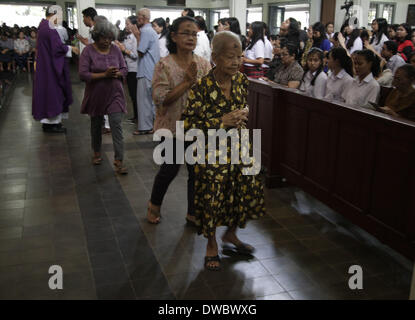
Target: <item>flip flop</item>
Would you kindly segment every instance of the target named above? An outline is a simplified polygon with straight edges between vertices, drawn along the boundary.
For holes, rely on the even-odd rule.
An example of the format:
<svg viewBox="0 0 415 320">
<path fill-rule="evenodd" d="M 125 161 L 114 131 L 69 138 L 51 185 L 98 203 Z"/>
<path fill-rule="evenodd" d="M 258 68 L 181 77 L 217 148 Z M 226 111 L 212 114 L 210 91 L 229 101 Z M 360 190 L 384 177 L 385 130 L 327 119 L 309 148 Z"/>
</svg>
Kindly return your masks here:
<svg viewBox="0 0 415 320">
<path fill-rule="evenodd" d="M 222 249 L 225 251 L 230 250 L 234 251 L 239 254 L 242 255 L 247 255 L 251 256 L 255 251 L 255 248 L 250 245 L 246 243 L 241 242 L 240 244 L 236 246 L 236 245 L 225 243 L 222 245 Z"/>
<path fill-rule="evenodd" d="M 219 271 L 220 269 L 220 258 L 217 254 L 216 256 L 205 256 L 205 259 L 204 266 L 207 270 L 212 271 Z M 209 265 L 209 262 L 219 262 L 219 266 L 215 266 Z"/>
</svg>

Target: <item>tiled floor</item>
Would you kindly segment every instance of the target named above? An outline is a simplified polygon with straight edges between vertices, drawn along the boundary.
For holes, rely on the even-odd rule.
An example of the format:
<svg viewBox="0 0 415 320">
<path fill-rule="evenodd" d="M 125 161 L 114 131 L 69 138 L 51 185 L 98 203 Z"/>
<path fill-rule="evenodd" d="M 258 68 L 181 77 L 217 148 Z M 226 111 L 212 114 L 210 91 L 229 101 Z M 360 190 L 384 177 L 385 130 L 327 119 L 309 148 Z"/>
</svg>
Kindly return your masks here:
<svg viewBox="0 0 415 320">
<path fill-rule="evenodd" d="M 105 135 L 104 142 L 105 158 L 102 166 L 94 167 L 90 164 L 89 118 L 79 114 L 79 103 L 82 98 L 82 84 L 74 80 L 74 101 L 67 124 L 67 135 L 50 135 L 42 133 L 40 124 L 33 121 L 31 114 L 31 78 L 20 74 L 10 105 L 0 111 L 0 299 L 264 299 L 268 300 L 303 299 L 408 299 L 411 273 L 411 263 L 385 248 L 317 201 L 294 187 L 280 189 L 266 190 L 267 216 L 261 220 L 251 222 L 246 229 L 240 231 L 241 239 L 256 246 L 257 251 L 252 259 L 241 258 L 234 255 L 223 255 L 223 270 L 217 273 L 205 271 L 202 266 L 206 241 L 184 223 L 186 211 L 186 170 L 182 170 L 171 186 L 165 199 L 162 223 L 156 227 L 145 222 L 146 207 L 157 167 L 152 160 L 152 137 L 132 137 L 133 126 L 126 123 L 124 127 L 127 164 L 131 173 L 124 177 L 115 176 L 111 166 L 112 152 L 111 138 Z M 349 267 L 356 264 L 362 266 L 364 289 L 355 291 L 348 289 Z M 63 290 L 53 291 L 48 286 L 50 265 L 60 265 L 63 269 Z"/>
</svg>

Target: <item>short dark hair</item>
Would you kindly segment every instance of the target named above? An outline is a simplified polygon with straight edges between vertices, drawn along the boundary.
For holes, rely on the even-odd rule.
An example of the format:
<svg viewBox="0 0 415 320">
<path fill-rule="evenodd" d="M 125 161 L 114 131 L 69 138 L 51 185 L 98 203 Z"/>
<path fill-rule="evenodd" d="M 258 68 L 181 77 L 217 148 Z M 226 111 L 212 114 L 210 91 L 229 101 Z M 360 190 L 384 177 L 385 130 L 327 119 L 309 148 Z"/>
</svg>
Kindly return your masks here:
<svg viewBox="0 0 415 320">
<path fill-rule="evenodd" d="M 199 29 L 206 32 L 207 30 L 207 28 L 205 20 L 202 16 L 196 16 L 195 19 Z"/>
<path fill-rule="evenodd" d="M 197 24 L 196 20 L 193 18 L 188 16 L 184 16 L 176 19 L 175 19 L 169 29 L 169 32 L 167 36 L 167 50 L 168 48 L 170 54 L 174 54 L 177 53 L 177 47 L 176 43 L 172 40 L 172 36 L 171 38 L 172 33 L 177 33 L 181 24 L 186 21 L 189 21 L 194 23 Z"/>
<path fill-rule="evenodd" d="M 94 19 L 97 15 L 98 15 L 96 9 L 92 7 L 87 7 L 89 8 L 84 9 L 82 12 L 83 15 L 87 17 L 90 17 L 93 21 Z"/>
<path fill-rule="evenodd" d="M 185 8 L 184 10 L 187 14 L 188 17 L 190 17 L 194 18 L 195 16 L 195 14 L 193 10 L 189 8 Z"/>
<path fill-rule="evenodd" d="M 137 25 L 138 21 L 137 23 L 138 19 L 137 21 L 137 16 L 133 15 L 132 15 L 127 18 L 130 22 L 132 24 Z"/>
<path fill-rule="evenodd" d="M 384 45 L 386 45 L 387 50 L 392 52 L 392 55 L 396 55 L 398 51 L 398 44 L 394 41 L 388 40 L 390 41 L 386 41 L 385 40 Z"/>
</svg>

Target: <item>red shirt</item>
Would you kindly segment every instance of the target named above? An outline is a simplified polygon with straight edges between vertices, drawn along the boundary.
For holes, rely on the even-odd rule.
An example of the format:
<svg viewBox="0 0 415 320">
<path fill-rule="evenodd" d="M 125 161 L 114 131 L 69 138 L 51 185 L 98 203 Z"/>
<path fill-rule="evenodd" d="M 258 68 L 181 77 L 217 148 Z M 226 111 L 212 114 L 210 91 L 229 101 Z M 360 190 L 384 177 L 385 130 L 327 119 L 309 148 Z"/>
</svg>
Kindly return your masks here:
<svg viewBox="0 0 415 320">
<path fill-rule="evenodd" d="M 397 41 L 398 47 L 398 53 L 400 53 L 405 62 L 408 62 L 408 54 L 414 50 L 414 46 L 411 40 L 406 40 L 402 42 Z"/>
</svg>

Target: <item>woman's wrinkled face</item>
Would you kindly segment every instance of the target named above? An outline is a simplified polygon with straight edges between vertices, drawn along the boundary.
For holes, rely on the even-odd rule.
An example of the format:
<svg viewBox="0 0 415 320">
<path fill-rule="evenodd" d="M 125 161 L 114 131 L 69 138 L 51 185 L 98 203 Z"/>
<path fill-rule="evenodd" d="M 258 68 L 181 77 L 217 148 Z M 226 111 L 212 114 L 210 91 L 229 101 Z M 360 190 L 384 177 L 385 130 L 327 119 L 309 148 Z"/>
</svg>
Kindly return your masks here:
<svg viewBox="0 0 415 320">
<path fill-rule="evenodd" d="M 327 27 L 327 33 L 331 35 L 332 34 L 334 33 L 334 26 L 333 24 L 329 24 Z"/>
<path fill-rule="evenodd" d="M 176 44 L 178 49 L 189 51 L 193 51 L 195 49 L 197 42 L 197 35 L 198 29 L 195 23 L 191 21 L 185 21 L 180 24 L 177 32 L 172 34 L 172 39 Z"/>
<path fill-rule="evenodd" d="M 112 36 L 106 35 L 108 36 L 101 36 L 97 42 L 97 46 L 102 50 L 105 50 L 109 48 L 113 40 Z"/>
<path fill-rule="evenodd" d="M 154 22 L 153 24 L 152 22 L 152 26 L 154 30 L 157 34 L 161 34 L 161 33 L 163 30 L 163 28 L 158 25 L 158 24 Z"/>
<path fill-rule="evenodd" d="M 321 66 L 322 62 L 319 57 L 317 53 L 313 53 L 315 54 L 308 55 L 307 60 L 307 64 L 309 71 L 314 72 Z"/>
<path fill-rule="evenodd" d="M 229 23 L 228 25 L 225 21 L 225 24 L 222 24 L 220 21 L 218 24 L 218 32 L 223 31 L 228 31 L 230 30 Z"/>
<path fill-rule="evenodd" d="M 217 71 L 226 75 L 231 76 L 235 75 L 240 69 L 242 62 L 242 49 L 240 44 L 236 41 L 230 41 L 226 43 L 222 52 L 216 54 L 213 58 L 214 62 L 215 62 Z"/>
<path fill-rule="evenodd" d="M 281 49 L 281 59 L 283 64 L 287 66 L 291 64 L 295 60 L 294 56 L 290 56 L 290 55 L 286 47 L 285 47 Z"/>
<path fill-rule="evenodd" d="M 372 27 L 372 31 L 375 33 L 378 32 L 379 29 L 378 24 L 376 20 L 373 20 L 372 25 L 371 23 Z"/>
<path fill-rule="evenodd" d="M 408 34 L 405 28 L 401 26 L 399 28 L 398 26 L 397 32 L 396 34 L 399 39 L 401 39 L 401 40 L 406 38 Z"/>
<path fill-rule="evenodd" d="M 365 76 L 367 76 L 371 71 L 372 63 L 367 61 L 364 56 L 360 55 L 355 55 L 354 58 L 354 63 L 356 75 L 360 77 Z"/>
</svg>

